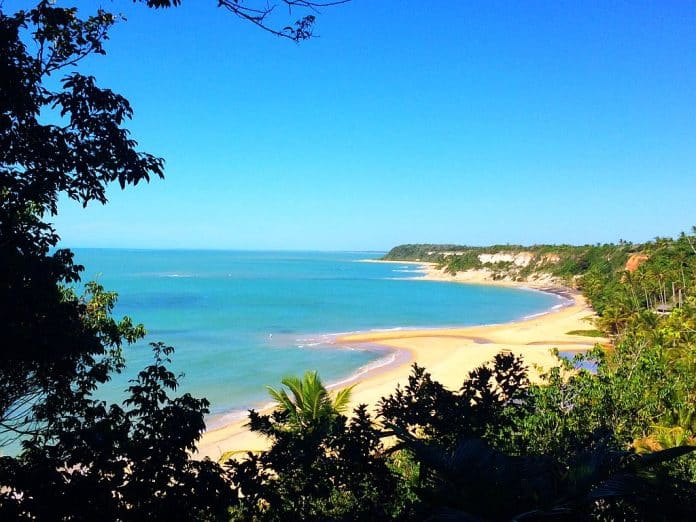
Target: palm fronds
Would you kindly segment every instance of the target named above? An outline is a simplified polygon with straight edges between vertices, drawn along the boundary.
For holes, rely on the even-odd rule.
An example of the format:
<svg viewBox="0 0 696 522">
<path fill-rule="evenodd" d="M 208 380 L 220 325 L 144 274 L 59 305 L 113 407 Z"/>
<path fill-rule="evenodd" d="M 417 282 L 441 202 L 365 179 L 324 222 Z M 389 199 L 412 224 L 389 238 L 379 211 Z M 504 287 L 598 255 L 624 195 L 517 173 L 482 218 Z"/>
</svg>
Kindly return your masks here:
<svg viewBox="0 0 696 522">
<path fill-rule="evenodd" d="M 328 391 L 315 371 L 307 371 L 302 378 L 295 376 L 284 377 L 281 381 L 285 388 L 278 389 L 267 387 L 269 393 L 277 404 L 277 408 L 284 412 L 288 417 L 288 424 L 291 429 L 303 429 L 326 421 L 345 411 L 348 407 L 353 386 L 341 389 L 333 395 Z"/>
</svg>

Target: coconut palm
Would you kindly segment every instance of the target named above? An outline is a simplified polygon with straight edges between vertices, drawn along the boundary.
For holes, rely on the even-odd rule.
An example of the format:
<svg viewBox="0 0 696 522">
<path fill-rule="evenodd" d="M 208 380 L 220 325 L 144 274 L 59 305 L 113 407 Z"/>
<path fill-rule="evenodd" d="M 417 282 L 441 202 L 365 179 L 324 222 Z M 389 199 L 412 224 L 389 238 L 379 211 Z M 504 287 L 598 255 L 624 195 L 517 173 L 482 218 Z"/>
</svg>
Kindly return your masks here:
<svg viewBox="0 0 696 522">
<path fill-rule="evenodd" d="M 334 394 L 329 393 L 319 377 L 317 371 L 307 371 L 302 378 L 295 376 L 286 377 L 280 382 L 290 390 L 291 398 L 285 388 L 277 390 L 272 387 L 267 387 L 270 394 L 277 404 L 279 409 L 287 415 L 287 426 L 292 429 L 301 430 L 324 423 L 334 418 L 347 409 L 353 386 L 341 389 Z"/>
</svg>

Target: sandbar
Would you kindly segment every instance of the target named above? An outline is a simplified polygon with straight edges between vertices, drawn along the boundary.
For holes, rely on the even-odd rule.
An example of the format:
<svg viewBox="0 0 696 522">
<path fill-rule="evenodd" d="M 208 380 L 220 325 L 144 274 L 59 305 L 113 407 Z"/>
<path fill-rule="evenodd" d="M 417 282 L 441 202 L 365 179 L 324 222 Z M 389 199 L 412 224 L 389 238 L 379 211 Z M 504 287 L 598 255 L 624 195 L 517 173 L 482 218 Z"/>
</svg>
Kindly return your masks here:
<svg viewBox="0 0 696 522">
<path fill-rule="evenodd" d="M 523 283 L 506 280 L 494 280 L 484 271 L 468 271 L 452 276 L 441 271 L 432 263 L 411 263 L 421 265 L 424 275 L 414 279 L 446 281 L 474 284 L 483 284 L 535 289 L 558 294 L 564 298 L 564 306 L 523 320 L 501 324 L 455 328 L 412 329 L 364 332 L 339 336 L 333 342 L 339 346 L 381 345 L 399 351 L 399 357 L 394 358 L 394 363 L 363 374 L 356 378 L 351 401 L 351 408 L 364 402 L 373 413 L 379 400 L 393 392 L 398 384 L 405 384 L 414 362 L 426 368 L 434 378 L 451 389 L 458 389 L 471 370 L 489 361 L 502 350 L 522 356 L 530 371 L 530 379 L 538 379 L 540 369 L 557 365 L 557 359 L 552 354 L 553 347 L 563 351 L 578 352 L 588 350 L 598 343 L 607 343 L 607 339 L 570 335 L 565 332 L 590 328 L 588 321 L 594 316 L 594 312 L 579 292 L 555 284 L 548 278 Z M 241 419 L 219 428 L 207 431 L 199 443 L 197 456 L 218 459 L 227 451 L 262 451 L 268 447 L 268 440 L 245 428 L 246 419 Z"/>
</svg>

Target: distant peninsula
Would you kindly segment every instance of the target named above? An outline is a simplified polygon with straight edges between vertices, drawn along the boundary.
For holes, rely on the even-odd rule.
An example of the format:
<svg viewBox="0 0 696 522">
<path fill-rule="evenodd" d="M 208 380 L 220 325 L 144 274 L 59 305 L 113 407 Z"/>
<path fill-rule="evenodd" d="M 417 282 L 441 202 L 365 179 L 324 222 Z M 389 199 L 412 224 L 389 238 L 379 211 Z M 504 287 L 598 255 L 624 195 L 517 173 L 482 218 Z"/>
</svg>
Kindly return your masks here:
<svg viewBox="0 0 696 522">
<path fill-rule="evenodd" d="M 479 280 L 525 282 L 545 282 L 577 288 L 580 283 L 578 279 L 592 269 L 613 273 L 624 270 L 635 270 L 648 256 L 648 245 L 631 243 L 622 241 L 617 244 L 575 245 L 535 245 L 527 246 L 510 244 L 485 246 L 470 246 L 451 244 L 403 244 L 392 248 L 382 259 L 386 261 L 413 261 L 431 264 L 444 275 L 448 275 L 455 278 L 467 278 Z"/>
</svg>

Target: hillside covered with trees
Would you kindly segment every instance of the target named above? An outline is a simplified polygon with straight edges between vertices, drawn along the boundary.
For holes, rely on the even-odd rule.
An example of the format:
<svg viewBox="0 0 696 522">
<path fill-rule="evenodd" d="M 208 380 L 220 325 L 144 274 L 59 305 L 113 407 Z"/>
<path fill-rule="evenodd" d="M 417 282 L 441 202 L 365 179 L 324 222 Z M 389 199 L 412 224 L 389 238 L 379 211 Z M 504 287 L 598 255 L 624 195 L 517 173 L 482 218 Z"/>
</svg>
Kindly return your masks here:
<svg viewBox="0 0 696 522">
<path fill-rule="evenodd" d="M 607 331 L 616 333 L 628 314 L 642 310 L 652 310 L 661 313 L 682 306 L 687 295 L 693 295 L 693 284 L 689 278 L 693 271 L 693 257 L 696 252 L 696 242 L 693 235 L 682 233 L 677 239 L 657 238 L 652 241 L 636 244 L 622 241 L 616 244 L 574 246 L 570 245 L 495 245 L 487 247 L 472 247 L 452 245 L 417 244 L 395 246 L 382 259 L 387 260 L 419 261 L 434 263 L 446 273 L 453 275 L 471 270 L 487 271 L 492 279 L 507 279 L 515 281 L 525 281 L 547 276 L 559 283 L 580 289 L 600 315 Z M 696 234 L 696 226 L 691 233 Z"/>
<path fill-rule="evenodd" d="M 609 263 L 613 270 L 621 269 L 632 254 L 640 252 L 643 246 L 623 242 L 616 244 L 574 246 L 570 245 L 494 245 L 483 247 L 426 244 L 400 245 L 390 250 L 382 259 L 393 261 L 417 261 L 435 263 L 450 274 L 468 270 L 490 270 L 494 279 L 501 278 L 522 281 L 534 276 L 549 275 L 559 279 L 569 284 L 573 284 L 574 278 L 586 272 L 590 266 L 600 262 Z"/>
</svg>

